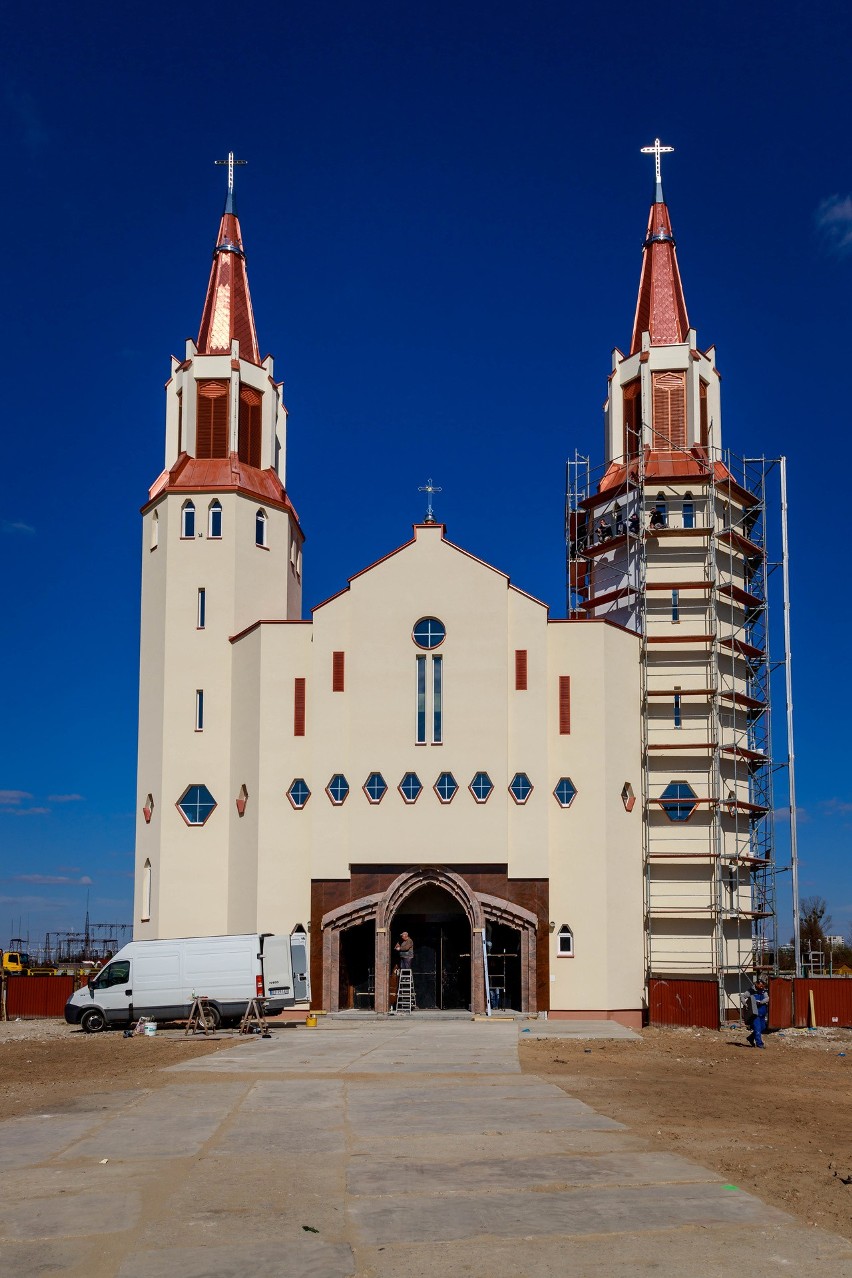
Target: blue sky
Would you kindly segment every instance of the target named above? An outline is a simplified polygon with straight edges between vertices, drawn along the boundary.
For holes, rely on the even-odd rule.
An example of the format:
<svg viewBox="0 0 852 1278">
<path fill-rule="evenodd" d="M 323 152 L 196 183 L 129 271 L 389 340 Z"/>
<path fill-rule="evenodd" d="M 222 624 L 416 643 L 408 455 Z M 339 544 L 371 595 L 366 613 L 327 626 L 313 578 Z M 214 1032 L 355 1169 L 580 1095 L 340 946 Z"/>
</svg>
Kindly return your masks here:
<svg viewBox="0 0 852 1278">
<path fill-rule="evenodd" d="M 802 893 L 827 896 L 839 932 L 852 922 L 852 785 L 845 728 L 851 717 L 847 501 L 827 481 L 848 457 L 852 180 L 848 146 L 850 10 L 845 4 L 716 5 L 582 6 L 554 0 L 434 0 L 428 7 L 392 0 L 298 0 L 277 5 L 148 6 L 93 14 L 56 4 L 7 7 L 3 21 L 4 259 L 5 440 L 0 531 L 4 591 L 2 735 L 0 739 L 0 935 L 80 927 L 89 893 L 93 920 L 131 919 L 141 503 L 162 465 L 164 394 L 170 356 L 197 330 L 224 186 L 213 160 L 233 149 L 250 162 L 237 178 L 260 346 L 274 354 L 290 411 L 288 486 L 306 530 L 305 607 L 336 591 L 352 573 L 406 539 L 424 507 L 417 489 L 431 474 L 443 488 L 436 511 L 454 540 L 508 572 L 516 582 L 564 615 L 563 464 L 575 447 L 599 458 L 610 349 L 629 341 L 653 171 L 638 149 L 658 136 L 677 149 L 663 170 L 691 318 L 701 346 L 718 346 L 726 444 L 736 452 L 789 455 L 794 651 Z"/>
</svg>

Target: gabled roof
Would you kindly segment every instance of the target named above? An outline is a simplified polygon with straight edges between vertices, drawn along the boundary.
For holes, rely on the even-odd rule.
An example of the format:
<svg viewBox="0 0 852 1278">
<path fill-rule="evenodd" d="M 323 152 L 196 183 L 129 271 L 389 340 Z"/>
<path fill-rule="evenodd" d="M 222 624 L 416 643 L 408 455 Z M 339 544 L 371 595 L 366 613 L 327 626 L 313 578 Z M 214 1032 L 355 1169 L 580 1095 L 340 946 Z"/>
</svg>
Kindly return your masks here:
<svg viewBox="0 0 852 1278">
<path fill-rule="evenodd" d="M 237 339 L 240 344 L 240 357 L 255 364 L 261 364 L 247 275 L 246 263 L 234 192 L 229 190 L 220 224 L 197 342 L 198 352 L 202 354 L 230 354 L 232 340 Z"/>
<path fill-rule="evenodd" d="M 514 585 L 508 575 L 490 564 L 445 538 L 445 525 L 431 522 L 414 526 L 414 536 L 404 543 L 348 578 L 347 585 L 311 609 L 312 613 L 324 607 L 347 592 L 354 581 L 377 567 L 391 558 L 415 545 L 418 539 L 418 532 L 427 528 L 439 531 L 441 542 L 451 550 L 471 560 L 504 579 L 508 589 L 527 598 L 532 602 L 547 609 L 548 605 Z"/>
</svg>

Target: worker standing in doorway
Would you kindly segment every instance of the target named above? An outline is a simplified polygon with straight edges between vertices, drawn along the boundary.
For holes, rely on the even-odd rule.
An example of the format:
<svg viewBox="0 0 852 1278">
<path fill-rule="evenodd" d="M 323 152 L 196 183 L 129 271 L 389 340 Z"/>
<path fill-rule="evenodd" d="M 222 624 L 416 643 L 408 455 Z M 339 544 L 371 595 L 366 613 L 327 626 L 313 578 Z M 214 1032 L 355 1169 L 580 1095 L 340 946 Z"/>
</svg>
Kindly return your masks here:
<svg viewBox="0 0 852 1278">
<path fill-rule="evenodd" d="M 394 948 L 399 954 L 399 960 L 401 969 L 412 969 L 413 959 L 414 944 L 407 931 L 402 931 L 400 938 Z"/>
</svg>

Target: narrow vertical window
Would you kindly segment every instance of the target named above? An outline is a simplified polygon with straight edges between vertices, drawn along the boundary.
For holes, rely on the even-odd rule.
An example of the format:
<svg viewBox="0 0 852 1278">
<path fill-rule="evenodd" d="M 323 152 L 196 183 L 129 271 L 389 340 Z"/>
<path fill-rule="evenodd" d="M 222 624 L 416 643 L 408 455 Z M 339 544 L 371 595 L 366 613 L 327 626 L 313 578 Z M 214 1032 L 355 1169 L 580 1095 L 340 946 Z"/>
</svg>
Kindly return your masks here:
<svg viewBox="0 0 852 1278">
<path fill-rule="evenodd" d="M 150 549 L 153 550 L 158 547 L 159 531 L 159 519 L 158 512 L 154 511 L 152 516 L 150 542 Z"/>
<path fill-rule="evenodd" d="M 681 728 L 682 724 L 681 701 L 681 691 L 679 687 L 675 689 L 674 698 L 674 728 Z"/>
<path fill-rule="evenodd" d="M 639 456 L 641 441 L 641 379 L 636 379 L 623 387 L 623 447 L 625 459 L 631 459 Z"/>
<path fill-rule="evenodd" d="M 674 622 L 679 622 L 679 590 L 673 589 L 671 593 L 671 620 Z"/>
<path fill-rule="evenodd" d="M 442 744 L 442 657 L 437 655 L 432 657 L 433 691 L 433 723 L 432 744 Z"/>
<path fill-rule="evenodd" d="M 196 691 L 195 716 L 195 731 L 200 732 L 204 730 L 204 693 L 201 688 Z"/>
<path fill-rule="evenodd" d="M 515 690 L 527 690 L 528 686 L 528 654 L 527 650 L 515 650 Z"/>
<path fill-rule="evenodd" d="M 256 545 L 259 547 L 266 547 L 267 541 L 267 517 L 265 511 L 259 508 L 256 514 L 255 526 L 256 536 Z"/>
<path fill-rule="evenodd" d="M 226 380 L 198 381 L 196 417 L 196 443 L 195 456 L 200 459 L 227 458 L 229 451 L 229 431 L 228 410 L 230 382 Z"/>
<path fill-rule="evenodd" d="M 189 500 L 182 506 L 181 517 L 181 535 L 182 539 L 194 539 L 195 535 L 195 507 L 193 501 Z"/>
<path fill-rule="evenodd" d="M 177 431 L 177 451 L 178 457 L 183 452 L 183 416 L 182 391 L 177 391 L 178 416 Z"/>
<path fill-rule="evenodd" d="M 239 404 L 238 443 L 238 455 L 240 461 L 253 467 L 259 469 L 261 465 L 261 430 L 262 394 L 253 388 L 244 385 L 240 387 Z"/>
<path fill-rule="evenodd" d="M 342 651 L 335 651 L 332 655 L 332 692 L 343 692 L 345 688 L 345 653 Z"/>
<path fill-rule="evenodd" d="M 559 735 L 569 735 L 571 730 L 571 709 L 570 676 L 559 676 Z"/>
<path fill-rule="evenodd" d="M 693 494 L 688 491 L 684 494 L 683 509 L 682 507 L 683 525 L 684 529 L 692 529 L 695 525 L 695 511 Z"/>
<path fill-rule="evenodd" d="M 416 744 L 426 744 L 426 655 L 417 655 L 416 660 Z"/>
<path fill-rule="evenodd" d="M 708 393 L 708 385 L 706 382 L 699 380 L 699 442 L 701 447 L 707 451 L 709 444 L 709 416 Z"/>
<path fill-rule="evenodd" d="M 294 681 L 294 736 L 305 737 L 306 682 L 305 678 L 296 677 Z"/>
<path fill-rule="evenodd" d="M 218 500 L 214 499 L 210 504 L 208 512 L 208 537 L 211 539 L 221 539 L 222 535 L 222 521 L 223 517 L 221 504 Z"/>
<path fill-rule="evenodd" d="M 206 588 L 198 588 L 197 597 L 197 629 L 204 629 L 206 625 Z"/>
<path fill-rule="evenodd" d="M 141 921 L 150 921 L 151 913 L 152 887 L 152 869 L 150 860 L 146 859 L 143 869 L 141 900 Z"/>
</svg>

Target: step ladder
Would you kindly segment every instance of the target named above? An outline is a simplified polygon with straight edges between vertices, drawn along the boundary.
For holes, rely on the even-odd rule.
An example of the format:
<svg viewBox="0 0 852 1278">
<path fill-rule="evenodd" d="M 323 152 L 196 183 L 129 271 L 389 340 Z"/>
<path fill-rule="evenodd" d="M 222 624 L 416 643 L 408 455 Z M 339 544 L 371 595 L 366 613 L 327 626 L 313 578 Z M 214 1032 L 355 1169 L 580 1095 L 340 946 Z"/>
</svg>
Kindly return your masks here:
<svg viewBox="0 0 852 1278">
<path fill-rule="evenodd" d="M 411 968 L 402 968 L 399 973 L 395 1012 L 411 1014 L 416 1008 L 416 999 L 413 984 L 413 976 Z"/>
</svg>

